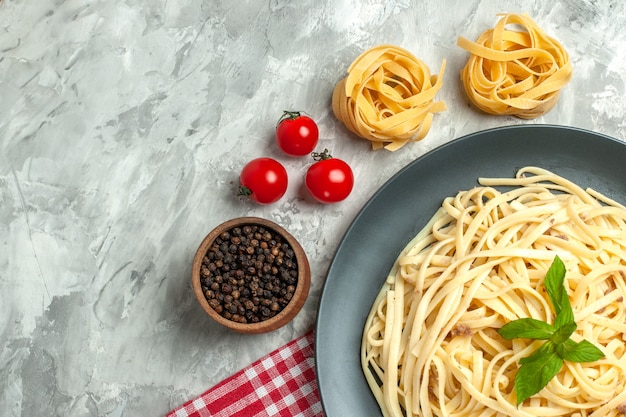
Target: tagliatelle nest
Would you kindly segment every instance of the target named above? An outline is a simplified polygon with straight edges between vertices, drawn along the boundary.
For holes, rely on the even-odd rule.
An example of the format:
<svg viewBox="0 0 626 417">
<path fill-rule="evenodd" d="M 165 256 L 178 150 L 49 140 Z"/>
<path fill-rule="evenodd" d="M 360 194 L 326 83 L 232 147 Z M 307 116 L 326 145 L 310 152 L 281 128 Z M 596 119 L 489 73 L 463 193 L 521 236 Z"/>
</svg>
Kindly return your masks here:
<svg viewBox="0 0 626 417">
<path fill-rule="evenodd" d="M 445 59 L 442 63 L 439 75 L 431 75 L 428 67 L 408 51 L 399 47 L 387 45 L 380 45 L 364 52 L 348 67 L 348 75 L 337 84 L 333 92 L 332 105 L 335 116 L 345 124 L 347 128 L 358 136 L 371 141 L 373 150 L 383 148 L 394 151 L 410 142 L 424 139 L 430 128 L 434 114 L 447 108 L 442 101 L 434 102 L 436 94 L 442 86 L 442 78 L 445 67 Z"/>
<path fill-rule="evenodd" d="M 457 45 L 471 53 L 470 58 L 461 72 L 461 78 L 468 97 L 475 106 L 486 113 L 498 115 L 512 115 L 525 119 L 535 118 L 551 110 L 557 102 L 561 89 L 570 81 L 572 74 L 572 67 L 568 54 L 559 42 L 545 33 L 531 18 L 524 14 L 504 14 L 495 27 L 482 33 L 474 43 L 460 36 Z M 511 30 L 511 25 L 523 30 Z"/>
</svg>

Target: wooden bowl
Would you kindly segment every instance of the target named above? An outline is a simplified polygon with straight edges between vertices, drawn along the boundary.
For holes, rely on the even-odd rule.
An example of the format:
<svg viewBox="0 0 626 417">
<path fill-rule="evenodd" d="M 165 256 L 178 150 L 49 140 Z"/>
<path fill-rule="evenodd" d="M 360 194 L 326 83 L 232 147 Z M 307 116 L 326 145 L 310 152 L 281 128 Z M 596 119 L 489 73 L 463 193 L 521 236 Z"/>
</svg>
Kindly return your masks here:
<svg viewBox="0 0 626 417">
<path fill-rule="evenodd" d="M 310 268 L 307 256 L 300 244 L 293 236 L 282 227 L 275 223 L 266 219 L 255 217 L 241 217 L 224 222 L 211 231 L 203 240 L 197 250 L 193 260 L 192 269 L 192 286 L 196 297 L 203 310 L 213 319 L 224 326 L 241 333 L 250 333 L 254 334 L 270 332 L 287 324 L 301 309 L 308 295 L 310 284 Z M 297 281 L 291 285 L 295 286 L 290 301 L 284 298 L 280 301 L 285 304 L 276 314 L 269 318 L 262 317 L 257 323 L 249 322 L 243 323 L 223 316 L 216 309 L 224 309 L 223 304 L 217 305 L 218 301 L 212 301 L 215 308 L 212 307 L 205 293 L 210 289 L 207 285 L 209 277 L 216 278 L 212 275 L 220 275 L 220 271 L 209 274 L 209 266 L 214 269 L 215 265 L 208 265 L 209 260 L 209 251 L 216 251 L 214 244 L 218 238 L 223 238 L 225 231 L 232 235 L 234 229 L 254 225 L 262 228 L 282 237 L 282 241 L 290 246 L 294 253 L 295 263 L 297 267 Z M 242 267 L 236 269 L 245 270 L 245 284 L 241 287 L 236 283 L 238 299 L 252 302 L 252 297 L 258 290 L 254 289 L 252 295 L 248 286 L 253 276 L 257 275 L 257 281 L 266 279 L 257 274 L 251 274 L 248 268 Z M 259 252 L 252 254 L 242 253 L 243 244 L 236 253 L 231 253 L 234 257 L 249 256 L 258 256 Z M 231 269 L 229 275 L 238 274 L 240 284 L 244 279 L 241 272 L 237 272 Z M 262 275 L 266 277 L 271 276 L 274 283 L 280 278 L 272 272 Z M 224 296 L 222 291 L 224 282 L 218 283 L 220 293 Z M 237 319 L 241 320 L 249 312 L 245 314 L 238 314 Z M 256 304 L 247 303 L 248 306 L 256 305 L 259 312 L 261 307 Z M 262 250 L 257 246 L 254 251 Z"/>
</svg>

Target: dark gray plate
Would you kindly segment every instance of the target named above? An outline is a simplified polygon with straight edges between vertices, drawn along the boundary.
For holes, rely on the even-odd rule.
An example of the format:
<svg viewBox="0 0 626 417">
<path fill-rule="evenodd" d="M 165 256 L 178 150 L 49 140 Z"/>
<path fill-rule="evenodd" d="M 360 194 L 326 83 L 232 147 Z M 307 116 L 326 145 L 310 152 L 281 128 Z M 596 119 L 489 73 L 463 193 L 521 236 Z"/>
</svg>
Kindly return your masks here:
<svg viewBox="0 0 626 417">
<path fill-rule="evenodd" d="M 432 216 L 445 197 L 476 185 L 478 176 L 513 176 L 518 168 L 529 165 L 539 166 L 563 176 L 582 186 L 589 186 L 622 203 L 626 203 L 626 144 L 613 138 L 580 129 L 545 125 L 520 125 L 489 130 L 468 135 L 435 149 L 402 169 L 381 188 L 360 211 L 345 234 L 330 265 L 320 301 L 316 329 L 315 351 L 319 391 L 327 417 L 368 416 L 382 416 L 379 408 L 368 387 L 360 365 L 360 346 L 363 327 L 372 303 L 398 254 Z"/>
</svg>

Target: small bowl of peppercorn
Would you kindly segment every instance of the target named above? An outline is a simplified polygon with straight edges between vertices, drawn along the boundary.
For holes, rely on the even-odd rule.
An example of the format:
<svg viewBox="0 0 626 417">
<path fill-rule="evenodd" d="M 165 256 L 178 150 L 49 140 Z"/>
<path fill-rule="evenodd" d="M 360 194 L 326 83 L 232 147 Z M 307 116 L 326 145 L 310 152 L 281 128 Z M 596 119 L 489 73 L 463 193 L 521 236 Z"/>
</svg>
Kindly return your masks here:
<svg viewBox="0 0 626 417">
<path fill-rule="evenodd" d="M 194 257 L 192 268 L 192 285 L 196 297 L 203 310 L 217 322 L 240 333 L 266 333 L 277 329 L 288 323 L 301 309 L 308 295 L 310 284 L 310 266 L 305 252 L 297 240 L 281 226 L 269 220 L 256 217 L 241 217 L 224 222 L 211 231 L 202 241 Z"/>
</svg>

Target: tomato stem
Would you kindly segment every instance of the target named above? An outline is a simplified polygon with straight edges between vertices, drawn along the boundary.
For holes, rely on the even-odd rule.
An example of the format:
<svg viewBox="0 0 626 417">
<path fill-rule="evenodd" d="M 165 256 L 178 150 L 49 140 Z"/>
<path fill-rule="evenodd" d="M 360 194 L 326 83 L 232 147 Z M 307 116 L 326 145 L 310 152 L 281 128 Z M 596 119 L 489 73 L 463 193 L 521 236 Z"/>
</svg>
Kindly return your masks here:
<svg viewBox="0 0 626 417">
<path fill-rule="evenodd" d="M 332 158 L 332 156 L 327 148 L 326 147 L 322 153 L 314 152 L 313 151 L 311 155 L 315 161 L 318 161 L 330 159 Z"/>
<path fill-rule="evenodd" d="M 283 114 L 280 118 L 277 123 L 277 125 L 281 123 L 282 121 L 287 120 L 293 120 L 301 116 L 301 112 L 297 111 L 292 111 L 284 110 Z"/>
<path fill-rule="evenodd" d="M 238 195 L 243 196 L 249 197 L 252 193 L 252 190 L 242 185 L 240 185 L 238 189 Z"/>
</svg>

